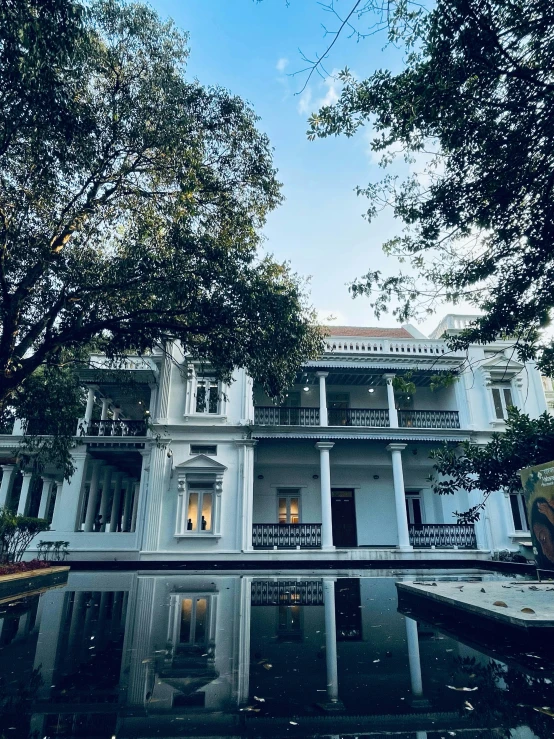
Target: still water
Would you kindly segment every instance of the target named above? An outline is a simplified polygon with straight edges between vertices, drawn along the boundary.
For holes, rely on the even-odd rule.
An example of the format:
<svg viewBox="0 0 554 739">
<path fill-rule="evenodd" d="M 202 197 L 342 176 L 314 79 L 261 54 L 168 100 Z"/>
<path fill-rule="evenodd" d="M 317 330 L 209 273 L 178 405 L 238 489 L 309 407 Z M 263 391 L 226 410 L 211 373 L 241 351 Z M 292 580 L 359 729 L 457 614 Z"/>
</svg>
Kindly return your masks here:
<svg viewBox="0 0 554 739">
<path fill-rule="evenodd" d="M 213 737 L 396 737 L 406 739 L 494 737 L 542 738 L 554 736 L 554 654 L 550 638 L 531 642 L 485 630 L 469 621 L 399 612 L 395 584 L 402 576 L 332 576 L 327 573 L 262 575 L 95 573 L 72 573 L 66 586 L 0 604 L 0 734 L 1 738 L 54 737 Z M 475 574 L 433 574 L 424 579 L 475 579 Z"/>
</svg>

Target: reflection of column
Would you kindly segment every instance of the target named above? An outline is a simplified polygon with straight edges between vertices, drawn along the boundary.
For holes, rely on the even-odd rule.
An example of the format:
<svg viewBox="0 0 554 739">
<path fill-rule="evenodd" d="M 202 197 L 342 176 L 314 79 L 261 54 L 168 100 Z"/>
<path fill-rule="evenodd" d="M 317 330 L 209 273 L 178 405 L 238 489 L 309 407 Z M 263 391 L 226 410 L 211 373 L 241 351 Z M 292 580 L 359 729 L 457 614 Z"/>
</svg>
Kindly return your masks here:
<svg viewBox="0 0 554 739">
<path fill-rule="evenodd" d="M 417 622 L 409 617 L 405 617 L 407 639 L 409 664 L 412 699 L 412 705 L 416 705 L 421 708 L 430 706 L 429 701 L 423 697 L 423 688 L 421 668 Z"/>
<path fill-rule="evenodd" d="M 389 426 L 392 428 L 398 428 L 398 416 L 395 404 L 395 400 L 393 382 L 395 375 L 393 374 L 383 374 L 386 383 L 389 415 Z"/>
<path fill-rule="evenodd" d="M 320 480 L 321 502 L 322 524 L 322 549 L 334 549 L 333 543 L 332 522 L 331 493 L 330 466 L 329 452 L 334 446 L 334 442 L 317 442 L 315 446 L 320 451 Z"/>
<path fill-rule="evenodd" d="M 81 447 L 71 453 L 71 457 L 75 470 L 69 481 L 64 480 L 62 486 L 58 487 L 56 495 L 52 525 L 52 529 L 59 531 L 75 531 L 76 529 L 78 512 L 81 504 L 81 490 L 83 485 L 84 471 L 87 456 L 85 447 Z"/>
<path fill-rule="evenodd" d="M 3 473 L 2 480 L 0 486 L 0 509 L 6 505 L 9 495 L 11 487 L 13 475 L 14 470 L 16 469 L 16 465 L 2 465 Z"/>
<path fill-rule="evenodd" d="M 239 650 L 237 684 L 237 701 L 238 705 L 242 705 L 248 702 L 249 696 L 250 651 L 251 643 L 251 635 L 250 631 L 251 617 L 251 599 L 252 579 L 247 576 L 242 576 L 240 580 L 240 602 L 239 625 Z"/>
<path fill-rule="evenodd" d="M 338 679 L 337 656 L 335 602 L 335 581 L 331 578 L 324 578 L 323 582 L 324 592 L 325 628 L 326 659 L 327 679 L 327 700 L 332 704 L 339 704 L 338 691 Z"/>
<path fill-rule="evenodd" d="M 138 577 L 133 634 L 133 642 L 130 646 L 133 654 L 129 667 L 129 677 L 127 691 L 127 704 L 143 706 L 146 699 L 149 664 L 148 657 L 150 653 L 151 625 L 153 613 L 153 601 L 155 581 L 155 577 Z"/>
<path fill-rule="evenodd" d="M 56 666 L 56 660 L 63 616 L 65 608 L 67 593 L 59 590 L 50 590 L 40 596 L 42 601 L 40 612 L 39 630 L 34 661 L 34 669 L 40 669 L 42 681 L 39 688 L 37 696 L 37 700 L 48 700 L 50 695 L 51 687 L 54 683 L 53 677 Z"/>
<path fill-rule="evenodd" d="M 239 489 L 241 493 L 242 514 L 240 518 L 240 523 L 242 531 L 239 530 L 240 540 L 236 545 L 244 551 L 250 551 L 253 549 L 252 542 L 253 512 L 254 461 L 254 446 L 258 443 L 254 440 L 241 440 L 236 442 L 239 447 L 239 452 L 242 464 L 238 466 L 242 473 L 242 479 L 240 480 Z"/>
<path fill-rule="evenodd" d="M 99 483 L 101 467 L 104 464 L 102 460 L 91 460 L 92 469 L 86 514 L 84 531 L 89 532 L 93 531 L 94 523 L 98 501 L 99 493 Z"/>
<path fill-rule="evenodd" d="M 101 499 L 99 515 L 101 516 L 100 527 L 100 531 L 105 531 L 106 527 L 108 512 L 110 508 L 111 498 L 111 486 L 112 474 L 115 468 L 109 465 L 104 468 L 104 473 L 101 494 Z"/>
<path fill-rule="evenodd" d="M 43 481 L 40 502 L 38 513 L 38 518 L 46 519 L 47 514 L 48 510 L 52 491 L 54 484 L 54 480 L 43 475 L 42 480 Z"/>
<path fill-rule="evenodd" d="M 33 472 L 26 471 L 22 473 L 23 480 L 17 510 L 17 514 L 24 516 L 28 505 L 29 495 L 31 487 L 31 483 L 33 478 Z"/>
<path fill-rule="evenodd" d="M 405 449 L 407 445 L 403 443 L 393 443 L 386 446 L 387 451 L 391 452 L 392 458 L 393 479 L 395 500 L 399 547 L 400 551 L 409 551 L 413 549 L 410 543 L 405 494 L 401 452 Z"/>
<path fill-rule="evenodd" d="M 84 620 L 85 612 L 87 601 L 87 592 L 75 591 L 73 595 L 73 605 L 71 613 L 71 619 L 67 643 L 67 649 L 65 659 L 65 663 L 70 670 L 75 670 L 74 664 L 80 657 L 82 643 Z M 77 665 L 81 662 L 77 662 Z"/>
<path fill-rule="evenodd" d="M 326 372 L 316 372 L 316 374 L 319 379 L 319 399 L 320 409 L 319 413 L 320 421 L 320 426 L 328 426 L 327 398 L 326 395 L 326 378 L 329 374 Z"/>
<path fill-rule="evenodd" d="M 115 476 L 113 500 L 111 510 L 109 530 L 111 532 L 117 532 L 120 528 L 120 518 L 121 500 L 123 488 L 123 484 L 122 480 L 123 476 L 123 472 L 118 472 Z"/>
</svg>

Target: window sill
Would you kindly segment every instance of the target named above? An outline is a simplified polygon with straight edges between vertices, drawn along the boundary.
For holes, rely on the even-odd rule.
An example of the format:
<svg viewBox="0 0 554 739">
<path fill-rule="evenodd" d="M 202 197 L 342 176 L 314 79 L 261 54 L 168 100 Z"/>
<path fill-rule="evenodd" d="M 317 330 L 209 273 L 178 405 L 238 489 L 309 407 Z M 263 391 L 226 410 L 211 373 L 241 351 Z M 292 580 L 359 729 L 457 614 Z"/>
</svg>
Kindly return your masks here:
<svg viewBox="0 0 554 739">
<path fill-rule="evenodd" d="M 193 413 L 191 414 L 187 414 L 183 416 L 185 421 L 192 420 L 208 420 L 227 421 L 227 414 L 220 414 L 198 413 Z"/>
<path fill-rule="evenodd" d="M 189 532 L 184 533 L 178 533 L 174 534 L 174 538 L 189 539 L 201 538 L 216 539 L 221 538 L 221 534 L 209 533 L 205 533 L 203 532 L 199 533 Z"/>
</svg>

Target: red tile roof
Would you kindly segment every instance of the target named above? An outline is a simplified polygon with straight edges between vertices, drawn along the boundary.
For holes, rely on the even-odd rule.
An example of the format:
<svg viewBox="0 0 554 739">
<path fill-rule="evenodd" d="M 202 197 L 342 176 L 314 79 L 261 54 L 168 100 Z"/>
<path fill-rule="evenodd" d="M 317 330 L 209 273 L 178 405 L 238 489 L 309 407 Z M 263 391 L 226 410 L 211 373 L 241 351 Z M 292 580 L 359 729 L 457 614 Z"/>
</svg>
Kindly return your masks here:
<svg viewBox="0 0 554 739">
<path fill-rule="evenodd" d="M 378 328 L 366 327 L 344 326 L 325 326 L 329 336 L 352 337 L 396 338 L 414 338 L 406 329 L 400 327 L 396 328 Z"/>
</svg>

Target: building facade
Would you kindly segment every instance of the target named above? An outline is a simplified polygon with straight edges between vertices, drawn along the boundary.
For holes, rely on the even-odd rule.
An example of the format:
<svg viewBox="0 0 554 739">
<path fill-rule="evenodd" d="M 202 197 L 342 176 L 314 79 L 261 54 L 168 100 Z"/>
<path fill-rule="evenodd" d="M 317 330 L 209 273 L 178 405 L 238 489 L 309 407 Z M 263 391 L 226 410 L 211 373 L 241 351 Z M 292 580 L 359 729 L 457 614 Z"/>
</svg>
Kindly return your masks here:
<svg viewBox="0 0 554 739">
<path fill-rule="evenodd" d="M 239 368 L 228 387 L 218 381 L 208 365 L 186 360 L 175 345 L 167 354 L 131 359 L 114 368 L 102 356 L 93 356 L 80 377 L 89 390 L 85 417 L 76 422 L 76 445 L 72 453 L 75 472 L 69 481 L 62 481 L 58 469 L 45 469 L 40 476 L 17 465 L 16 453 L 26 421 L 16 421 L 12 434 L 0 436 L 3 476 L 0 485 L 0 503 L 27 515 L 48 517 L 52 529 L 39 537 L 45 541 L 69 541 L 70 557 L 77 559 L 201 560 L 206 559 L 325 560 L 486 558 L 501 550 L 515 550 L 529 539 L 522 496 L 497 493 L 489 497 L 484 514 L 476 525 L 457 524 L 456 514 L 479 502 L 479 493 L 438 496 L 431 491 L 432 448 L 467 440 L 480 445 L 505 428 L 506 409 L 513 404 L 535 418 L 547 409 L 540 373 L 532 363 L 523 365 L 513 359 L 510 342 L 472 347 L 467 355 L 450 352 L 441 336 L 461 329 L 471 317 L 447 316 L 430 339 L 411 326 L 389 329 L 330 327 L 323 357 L 304 366 L 281 404 L 276 404 Z M 414 392 L 395 390 L 394 376 L 408 377 Z M 455 382 L 440 384 L 440 377 L 453 374 Z"/>
</svg>

